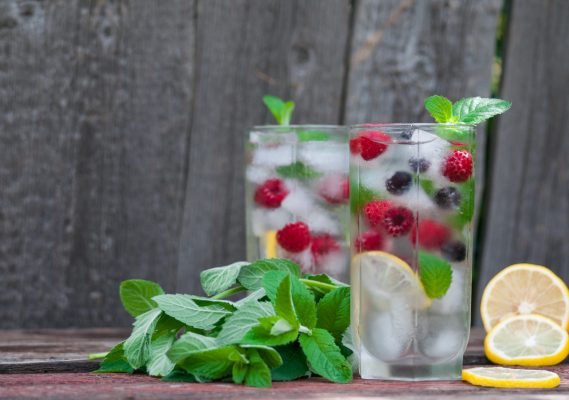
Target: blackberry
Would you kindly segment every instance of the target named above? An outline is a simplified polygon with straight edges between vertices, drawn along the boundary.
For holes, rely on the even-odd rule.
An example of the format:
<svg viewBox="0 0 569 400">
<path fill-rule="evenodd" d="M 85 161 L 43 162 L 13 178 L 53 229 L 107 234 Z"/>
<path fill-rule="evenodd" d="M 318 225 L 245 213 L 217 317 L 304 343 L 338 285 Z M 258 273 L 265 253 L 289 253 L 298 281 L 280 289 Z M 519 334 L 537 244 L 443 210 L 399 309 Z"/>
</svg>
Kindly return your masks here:
<svg viewBox="0 0 569 400">
<path fill-rule="evenodd" d="M 459 262 L 464 260 L 466 256 L 466 248 L 465 244 L 459 241 L 451 241 L 441 246 L 441 251 L 444 257 L 448 260 L 452 262 Z"/>
<path fill-rule="evenodd" d="M 426 172 L 429 168 L 431 164 L 430 161 L 429 161 L 424 158 L 420 158 L 418 159 L 414 157 L 410 158 L 412 159 L 409 159 L 408 163 L 412 171 L 416 173 L 422 173 Z"/>
<path fill-rule="evenodd" d="M 449 186 L 450 187 L 445 187 L 437 191 L 434 196 L 434 201 L 440 208 L 445 209 L 449 209 L 454 208 L 459 206 L 461 199 L 461 195 L 459 191 L 455 187 Z"/>
<path fill-rule="evenodd" d="M 414 131 L 414 129 L 408 129 L 403 132 L 399 134 L 399 137 L 404 140 L 409 140 L 412 138 Z"/>
<path fill-rule="evenodd" d="M 406 172 L 398 171 L 390 178 L 386 182 L 386 189 L 391 193 L 395 195 L 400 195 L 408 191 L 412 184 L 412 175 Z"/>
</svg>

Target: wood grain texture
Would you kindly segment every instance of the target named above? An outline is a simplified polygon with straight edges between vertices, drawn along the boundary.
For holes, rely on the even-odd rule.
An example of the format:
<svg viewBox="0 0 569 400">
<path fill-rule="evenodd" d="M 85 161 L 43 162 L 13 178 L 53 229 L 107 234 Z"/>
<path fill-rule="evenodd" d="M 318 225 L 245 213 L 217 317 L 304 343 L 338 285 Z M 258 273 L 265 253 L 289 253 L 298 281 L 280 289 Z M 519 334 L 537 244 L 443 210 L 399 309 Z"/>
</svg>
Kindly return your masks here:
<svg viewBox="0 0 569 400">
<path fill-rule="evenodd" d="M 569 61 L 569 25 L 569 2 L 561 0 L 531 1 L 513 1 L 507 38 L 504 75 L 501 96 L 513 102 L 512 109 L 501 117 L 497 124 L 492 162 L 491 190 L 485 235 L 482 274 L 479 284 L 478 300 L 484 287 L 494 274 L 506 266 L 518 262 L 527 262 L 546 265 L 567 280 L 569 276 L 569 119 L 569 69 L 567 65 Z"/>
<path fill-rule="evenodd" d="M 155 278 L 171 291 L 175 286 L 184 181 L 190 104 L 192 99 L 193 2 L 183 0 L 160 3 L 148 0 L 134 2 L 92 1 L 9 1 L 0 3 L 0 106 L 3 116 L 0 120 L 0 183 L 2 190 L 0 213 L 0 327 L 19 327 L 127 324 L 131 319 L 120 307 L 117 290 L 118 282 L 128 277 Z"/>
<path fill-rule="evenodd" d="M 296 123 L 338 123 L 340 118 L 345 55 L 349 24 L 348 0 L 305 1 L 249 0 L 209 0 L 198 3 L 197 18 L 196 88 L 195 88 L 183 223 L 180 245 L 177 288 L 184 291 L 199 291 L 199 273 L 202 269 L 224 264 L 245 258 L 243 161 L 245 135 L 249 127 L 264 123 L 273 123 L 272 118 L 261 103 L 261 97 L 268 93 L 297 101 Z"/>
</svg>

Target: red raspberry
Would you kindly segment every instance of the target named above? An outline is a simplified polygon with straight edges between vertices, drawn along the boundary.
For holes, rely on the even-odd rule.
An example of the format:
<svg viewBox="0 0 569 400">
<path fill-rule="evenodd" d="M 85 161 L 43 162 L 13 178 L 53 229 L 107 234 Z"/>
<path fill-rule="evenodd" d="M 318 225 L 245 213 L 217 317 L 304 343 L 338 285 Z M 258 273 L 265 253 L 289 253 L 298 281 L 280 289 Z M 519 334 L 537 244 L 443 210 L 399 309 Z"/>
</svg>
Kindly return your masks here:
<svg viewBox="0 0 569 400">
<path fill-rule="evenodd" d="M 381 250 L 384 244 L 384 240 L 380 233 L 376 231 L 368 231 L 359 235 L 355 240 L 355 247 L 358 252 L 376 250 Z"/>
<path fill-rule="evenodd" d="M 448 178 L 452 182 L 464 182 L 472 175 L 473 163 L 472 156 L 467 150 L 454 150 L 446 159 L 443 168 L 443 175 Z"/>
<path fill-rule="evenodd" d="M 321 258 L 332 252 L 340 250 L 340 246 L 332 236 L 327 234 L 321 234 L 323 235 L 313 236 L 311 243 L 311 251 L 315 261 L 318 264 Z"/>
<path fill-rule="evenodd" d="M 281 179 L 270 179 L 265 181 L 262 185 L 258 186 L 255 192 L 254 197 L 255 202 L 260 205 L 267 208 L 279 208 L 282 202 L 289 192 Z"/>
<path fill-rule="evenodd" d="M 367 161 L 375 158 L 387 151 L 388 145 L 391 141 L 391 137 L 383 132 L 375 130 L 361 131 L 358 136 L 359 137 L 350 140 L 350 150 L 352 154 L 360 154 L 363 159 Z"/>
<path fill-rule="evenodd" d="M 310 244 L 311 239 L 308 226 L 302 222 L 294 222 L 286 225 L 277 232 L 277 242 L 282 248 L 290 252 L 297 253 L 306 249 Z"/>
<path fill-rule="evenodd" d="M 321 197 L 329 203 L 334 205 L 346 203 L 349 199 L 349 180 L 347 176 L 341 175 L 330 175 L 322 180 L 318 188 L 318 192 Z"/>
<path fill-rule="evenodd" d="M 405 207 L 393 207 L 386 211 L 384 215 L 383 225 L 389 234 L 395 237 L 403 235 L 409 232 L 413 225 L 414 219 L 412 211 Z"/>
<path fill-rule="evenodd" d="M 411 233 L 411 241 L 415 246 L 417 235 L 421 247 L 430 250 L 435 250 L 441 248 L 451 237 L 451 232 L 449 228 L 434 220 L 426 219 L 419 222 L 418 231 L 418 235 L 417 234 L 417 228 L 414 226 Z"/>
<path fill-rule="evenodd" d="M 393 207 L 393 203 L 384 199 L 379 201 L 372 201 L 366 204 L 363 208 L 363 212 L 370 226 L 375 227 L 380 226 L 384 220 L 386 211 Z"/>
</svg>

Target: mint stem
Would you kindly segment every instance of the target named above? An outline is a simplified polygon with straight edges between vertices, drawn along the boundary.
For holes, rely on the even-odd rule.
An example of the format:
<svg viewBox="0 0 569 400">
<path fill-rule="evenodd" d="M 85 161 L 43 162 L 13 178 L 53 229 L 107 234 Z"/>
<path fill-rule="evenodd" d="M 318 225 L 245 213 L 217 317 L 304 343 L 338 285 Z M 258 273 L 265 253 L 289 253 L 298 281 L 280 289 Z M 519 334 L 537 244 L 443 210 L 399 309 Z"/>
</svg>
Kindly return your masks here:
<svg viewBox="0 0 569 400">
<path fill-rule="evenodd" d="M 219 293 L 216 295 L 211 297 L 211 299 L 216 300 L 223 299 L 230 296 L 241 292 L 246 291 L 246 290 L 247 289 L 242 286 L 238 286 L 231 288 Z"/>
<path fill-rule="evenodd" d="M 312 336 L 312 330 L 302 325 L 299 328 L 299 332 L 305 334 L 309 336 Z"/>
<path fill-rule="evenodd" d="M 329 284 L 322 282 L 306 279 L 300 279 L 301 282 L 307 286 L 317 288 L 324 289 L 328 291 L 330 291 L 335 289 L 338 287 L 335 285 Z"/>
<path fill-rule="evenodd" d="M 100 353 L 92 353 L 88 355 L 88 359 L 91 360 L 103 359 L 104 358 L 108 355 L 108 352 L 102 352 Z"/>
</svg>

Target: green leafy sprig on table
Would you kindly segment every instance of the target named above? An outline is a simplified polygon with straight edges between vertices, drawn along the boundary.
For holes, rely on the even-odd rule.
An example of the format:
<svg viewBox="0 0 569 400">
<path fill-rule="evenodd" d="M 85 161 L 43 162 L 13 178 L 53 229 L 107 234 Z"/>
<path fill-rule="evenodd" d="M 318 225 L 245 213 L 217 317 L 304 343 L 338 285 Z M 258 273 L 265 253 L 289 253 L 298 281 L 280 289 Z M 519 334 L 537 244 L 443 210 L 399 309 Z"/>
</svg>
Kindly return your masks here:
<svg viewBox="0 0 569 400">
<path fill-rule="evenodd" d="M 302 275 L 297 264 L 285 259 L 267 259 L 250 263 L 242 262 L 203 271 L 200 278 L 203 290 L 209 297 L 181 294 L 166 294 L 158 284 L 143 280 L 126 280 L 120 285 L 120 297 L 125 308 L 135 319 L 130 337 L 117 345 L 107 354 L 96 372 L 118 372 L 131 373 L 138 371 L 170 381 L 201 382 L 221 380 L 258 387 L 269 387 L 274 380 L 292 380 L 315 374 L 334 382 L 345 383 L 352 380 L 352 368 L 347 359 L 351 352 L 346 341 L 350 318 L 350 287 L 325 275 Z M 224 299 L 245 290 L 250 293 L 238 302 Z"/>
</svg>

